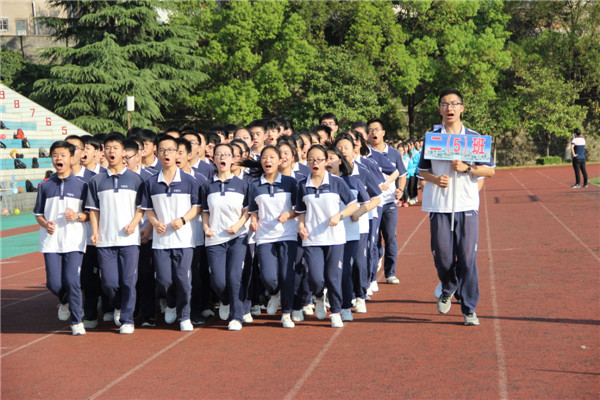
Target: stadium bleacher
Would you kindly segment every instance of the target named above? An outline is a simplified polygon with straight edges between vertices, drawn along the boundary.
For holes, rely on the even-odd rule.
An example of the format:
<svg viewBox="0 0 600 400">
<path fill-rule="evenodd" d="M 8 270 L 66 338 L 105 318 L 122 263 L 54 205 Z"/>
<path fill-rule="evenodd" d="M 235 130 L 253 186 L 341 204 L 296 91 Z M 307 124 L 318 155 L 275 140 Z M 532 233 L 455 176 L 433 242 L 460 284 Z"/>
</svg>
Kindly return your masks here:
<svg viewBox="0 0 600 400">
<path fill-rule="evenodd" d="M 53 113 L 19 93 L 0 83 L 0 120 L 4 129 L 0 129 L 0 140 L 7 148 L 0 148 L 0 189 L 14 189 L 18 191 L 18 187 L 24 188 L 28 179 L 35 186 L 42 181 L 47 170 L 53 170 L 49 150 L 52 143 L 72 134 L 81 135 L 88 133 L 59 116 Z M 15 150 L 24 157 L 19 159 L 25 163 L 25 169 L 15 169 L 13 154 Z M 13 138 L 20 128 L 29 142 L 30 148 L 23 148 L 21 139 Z M 39 168 L 32 168 L 33 158 L 37 158 Z M 45 150 L 47 157 L 40 157 L 40 149 Z"/>
</svg>

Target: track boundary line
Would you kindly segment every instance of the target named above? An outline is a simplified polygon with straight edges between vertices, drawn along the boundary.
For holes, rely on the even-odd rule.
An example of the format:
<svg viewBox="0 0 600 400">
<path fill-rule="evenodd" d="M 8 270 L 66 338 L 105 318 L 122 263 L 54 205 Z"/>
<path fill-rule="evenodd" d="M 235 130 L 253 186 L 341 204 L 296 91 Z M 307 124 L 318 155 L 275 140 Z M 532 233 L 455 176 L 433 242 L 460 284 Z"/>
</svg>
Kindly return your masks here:
<svg viewBox="0 0 600 400">
<path fill-rule="evenodd" d="M 21 350 L 41 341 L 60 332 L 61 331 L 54 331 L 51 333 L 46 335 L 32 341 L 28 343 L 10 351 L 6 353 L 1 355 L 0 358 L 1 359 L 20 350 Z"/>
<path fill-rule="evenodd" d="M 487 194 L 484 186 L 483 190 L 485 211 L 486 237 L 489 250 L 488 253 L 488 258 L 490 274 L 490 294 L 492 306 L 495 341 L 498 376 L 498 384 L 499 398 L 503 400 L 508 399 L 508 390 L 506 368 L 506 362 L 501 330 L 498 308 L 497 294 L 495 280 L 495 273 L 491 237 L 489 218 L 487 203 Z"/>
<path fill-rule="evenodd" d="M 18 276 L 32 272 L 45 268 L 45 266 L 41 266 L 30 270 L 25 271 L 12 275 L 5 277 L 0 278 L 0 281 Z"/>
<path fill-rule="evenodd" d="M 195 329 L 195 330 L 181 337 L 172 343 L 131 369 L 127 372 L 111 382 L 103 388 L 95 393 L 88 398 L 92 400 L 97 398 L 105 393 L 113 387 L 139 370 L 160 356 L 164 353 L 177 345 L 196 333 L 202 329 Z"/>
<path fill-rule="evenodd" d="M 592 250 L 559 218 L 541 201 L 536 202 L 556 220 L 559 224 L 577 240 L 596 260 L 596 261 L 600 263 L 600 256 L 596 255 L 593 250 Z M 512 172 L 510 174 L 513 179 L 531 196 L 535 195 L 527 188 L 516 178 Z"/>
<path fill-rule="evenodd" d="M 423 223 L 428 219 L 428 213 L 425 213 L 425 215 L 410 235 L 408 236 L 403 245 L 397 252 L 398 256 L 401 254 L 404 249 L 412 239 L 412 238 L 420 228 Z"/>
<path fill-rule="evenodd" d="M 52 293 L 48 291 L 44 291 L 44 292 L 38 294 L 22 299 L 16 301 L 2 306 L 0 309 L 4 309 L 11 306 L 39 297 Z"/>
<path fill-rule="evenodd" d="M 344 328 L 335 330 L 336 331 L 328 341 L 308 367 L 300 378 L 284 398 L 284 400 L 289 400 L 293 399 L 313 372 L 324 357 L 329 349 L 333 344 L 337 338 L 342 332 Z"/>
</svg>

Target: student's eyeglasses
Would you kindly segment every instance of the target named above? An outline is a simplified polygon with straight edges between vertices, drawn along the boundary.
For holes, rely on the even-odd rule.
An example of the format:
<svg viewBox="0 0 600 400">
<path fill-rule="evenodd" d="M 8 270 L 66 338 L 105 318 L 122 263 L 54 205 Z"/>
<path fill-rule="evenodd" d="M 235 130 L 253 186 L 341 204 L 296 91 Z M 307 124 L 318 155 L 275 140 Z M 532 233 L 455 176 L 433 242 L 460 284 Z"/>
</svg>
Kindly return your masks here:
<svg viewBox="0 0 600 400">
<path fill-rule="evenodd" d="M 320 164 L 322 163 L 326 160 L 324 159 L 311 158 L 307 159 L 307 162 L 311 164 L 315 164 L 313 163 Z"/>
<path fill-rule="evenodd" d="M 217 153 L 219 154 L 214 154 L 214 157 L 217 158 L 228 158 L 232 156 L 232 154 L 228 153 Z"/>
<path fill-rule="evenodd" d="M 373 129 L 369 129 L 368 131 L 369 135 L 371 133 L 378 133 L 382 131 L 382 129 L 380 128 L 371 128 Z"/>
<path fill-rule="evenodd" d="M 440 108 L 444 109 L 447 108 L 456 108 L 461 105 L 463 105 L 463 103 L 461 102 L 454 102 L 450 103 L 442 102 L 444 103 L 440 103 Z"/>
<path fill-rule="evenodd" d="M 136 156 L 137 156 L 138 153 L 137 153 L 135 154 L 134 154 L 130 156 L 124 156 L 123 159 L 128 162 Z"/>
<path fill-rule="evenodd" d="M 176 152 L 178 150 L 174 148 L 168 148 L 166 149 L 160 149 L 159 148 L 158 153 L 163 154 L 171 154 Z"/>
</svg>

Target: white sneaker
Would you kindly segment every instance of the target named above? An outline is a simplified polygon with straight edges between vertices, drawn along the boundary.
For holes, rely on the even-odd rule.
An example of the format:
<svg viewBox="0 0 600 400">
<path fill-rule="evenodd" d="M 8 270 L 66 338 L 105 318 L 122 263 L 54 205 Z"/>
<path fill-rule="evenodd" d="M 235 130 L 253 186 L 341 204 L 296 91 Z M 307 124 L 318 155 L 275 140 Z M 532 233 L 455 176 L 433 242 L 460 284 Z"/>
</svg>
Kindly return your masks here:
<svg viewBox="0 0 600 400">
<path fill-rule="evenodd" d="M 260 316 L 261 314 L 261 306 L 259 305 L 253 305 L 251 308 L 251 314 L 254 316 Z"/>
<path fill-rule="evenodd" d="M 353 318 L 352 313 L 350 309 L 342 309 L 341 312 L 341 317 L 342 321 L 353 321 Z M 333 313 L 332 316 L 333 318 Z M 333 319 L 332 320 L 333 322 Z"/>
<path fill-rule="evenodd" d="M 228 325 L 228 330 L 233 331 L 238 331 L 242 329 L 242 324 L 240 321 L 236 320 L 231 320 Z"/>
<path fill-rule="evenodd" d="M 119 309 L 115 309 L 113 313 L 113 320 L 116 326 L 119 327 L 121 326 L 120 318 L 121 314 L 121 310 Z"/>
<path fill-rule="evenodd" d="M 221 320 L 225 320 L 224 321 L 229 319 L 230 310 L 230 306 L 229 305 L 225 305 L 222 303 L 220 303 L 219 310 L 219 316 Z"/>
<path fill-rule="evenodd" d="M 366 292 L 367 296 L 373 296 L 374 294 L 374 293 L 371 288 L 368 288 Z"/>
<path fill-rule="evenodd" d="M 83 323 L 84 328 L 87 329 L 92 329 L 97 328 L 98 324 L 98 320 L 84 320 Z"/>
<path fill-rule="evenodd" d="M 480 323 L 476 313 L 471 313 L 473 314 L 464 314 L 464 324 L 467 326 L 478 326 Z"/>
<path fill-rule="evenodd" d="M 379 291 L 378 282 L 376 281 L 372 281 L 370 285 L 370 289 L 374 292 L 378 292 Z"/>
<path fill-rule="evenodd" d="M 317 319 L 322 320 L 326 318 L 327 314 L 327 309 L 326 311 L 324 299 L 317 299 L 316 302 L 316 306 L 315 310 Z"/>
<path fill-rule="evenodd" d="M 395 285 L 400 283 L 399 279 L 395 276 L 391 276 L 387 278 L 386 279 L 388 284 L 393 284 Z"/>
<path fill-rule="evenodd" d="M 109 322 L 114 321 L 114 312 L 108 312 L 103 315 L 103 321 L 105 322 Z"/>
<path fill-rule="evenodd" d="M 340 314 L 332 314 L 330 318 L 331 318 L 331 326 L 335 328 L 342 328 L 344 325 L 342 321 Z"/>
<path fill-rule="evenodd" d="M 133 334 L 134 332 L 134 324 L 123 324 L 120 328 L 119 333 L 122 334 Z"/>
<path fill-rule="evenodd" d="M 280 292 L 278 292 L 278 293 L 271 296 L 268 302 L 267 307 L 267 314 L 272 315 L 274 315 L 277 311 L 280 305 Z"/>
<path fill-rule="evenodd" d="M 58 307 L 58 319 L 62 321 L 66 321 L 69 320 L 71 313 L 70 314 L 69 304 L 59 304 Z"/>
<path fill-rule="evenodd" d="M 192 324 L 190 319 L 183 320 L 185 321 L 180 322 L 180 331 L 185 332 L 189 331 L 193 331 L 193 324 Z"/>
<path fill-rule="evenodd" d="M 306 315 L 313 315 L 314 313 L 313 305 L 312 304 L 310 305 L 304 306 L 302 309 L 303 314 Z"/>
<path fill-rule="evenodd" d="M 174 323 L 177 318 L 177 312 L 176 308 L 174 308 L 166 307 L 165 312 L 165 321 L 167 324 L 171 324 Z"/>
<path fill-rule="evenodd" d="M 251 314 L 252 313 L 246 313 L 248 314 L 244 314 L 242 318 L 244 323 L 253 323 L 253 318 Z"/>
<path fill-rule="evenodd" d="M 161 297 L 159 300 L 159 304 L 161 312 L 162 313 L 164 314 L 166 311 L 167 306 L 167 302 L 165 298 Z"/>
<path fill-rule="evenodd" d="M 356 306 L 357 299 L 355 298 L 353 298 L 351 302 L 353 308 L 354 307 Z"/>
<path fill-rule="evenodd" d="M 361 298 L 357 298 L 357 304 L 356 302 L 355 312 L 358 313 L 367 313 L 366 300 Z"/>
<path fill-rule="evenodd" d="M 201 316 L 204 318 L 207 318 L 214 317 L 215 314 L 214 313 L 211 309 L 206 309 L 201 312 Z"/>
<path fill-rule="evenodd" d="M 290 314 L 283 314 L 281 320 L 284 329 L 285 328 L 294 328 L 295 326 L 295 325 L 290 316 Z"/>
<path fill-rule="evenodd" d="M 293 310 L 292 313 L 291 317 L 292 321 L 296 322 L 300 322 L 304 321 L 304 315 L 302 310 Z"/>
<path fill-rule="evenodd" d="M 83 323 L 79 323 L 77 324 L 71 325 L 72 333 L 72 335 L 76 336 L 79 335 L 85 335 L 86 333 Z"/>
</svg>

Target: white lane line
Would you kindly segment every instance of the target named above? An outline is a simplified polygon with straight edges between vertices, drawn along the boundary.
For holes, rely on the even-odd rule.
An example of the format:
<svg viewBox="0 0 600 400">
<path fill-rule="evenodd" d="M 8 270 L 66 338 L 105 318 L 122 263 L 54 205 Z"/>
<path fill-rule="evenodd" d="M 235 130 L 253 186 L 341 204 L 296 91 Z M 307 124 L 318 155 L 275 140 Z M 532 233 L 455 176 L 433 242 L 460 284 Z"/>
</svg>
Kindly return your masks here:
<svg viewBox="0 0 600 400">
<path fill-rule="evenodd" d="M 503 400 L 508 399 L 508 391 L 505 354 L 503 345 L 500 322 L 499 317 L 497 295 L 495 281 L 495 276 L 493 256 L 490 228 L 488 208 L 487 205 L 487 194 L 484 186 L 483 190 L 485 213 L 486 236 L 488 247 L 488 258 L 490 274 L 490 294 L 492 305 L 492 310 L 494 318 L 493 322 L 495 337 L 496 356 L 497 360 L 498 380 L 499 399 Z"/>
<path fill-rule="evenodd" d="M 13 350 L 1 355 L 0 358 L 1 359 L 20 350 L 24 349 L 47 338 L 54 335 L 55 334 L 60 332 L 62 331 L 55 331 L 51 333 L 41 337 L 17 348 L 13 349 Z"/>
<path fill-rule="evenodd" d="M 0 309 L 4 309 L 11 306 L 39 297 L 52 293 L 48 291 L 45 291 L 43 292 L 17 301 L 1 306 Z"/>
<path fill-rule="evenodd" d="M 554 214 L 541 200 L 535 203 L 537 203 L 556 220 L 559 224 L 577 240 L 599 263 L 600 261 L 600 257 L 576 235 L 573 231 Z M 516 178 L 512 172 L 510 174 L 513 178 L 531 197 L 535 195 L 528 189 Z"/>
<path fill-rule="evenodd" d="M 12 275 L 4 277 L 1 278 L 2 281 L 6 279 L 12 278 L 18 276 L 30 273 L 44 268 L 46 267 L 42 266 L 29 270 L 25 271 Z"/>
<path fill-rule="evenodd" d="M 105 393 L 113 387 L 121 382 L 125 379 L 133 374 L 160 356 L 167 351 L 174 347 L 194 334 L 201 329 L 195 329 L 195 330 L 185 335 L 180 338 L 153 355 L 127 372 L 111 382 L 102 389 L 90 396 L 89 399 L 93 400 Z"/>
<path fill-rule="evenodd" d="M 429 215 L 428 213 L 424 213 L 425 215 L 424 217 L 419 223 L 416 227 L 407 238 L 406 240 L 400 249 L 398 249 L 398 255 L 400 255 L 408 244 L 410 243 L 413 237 L 417 232 L 420 228 L 423 223 L 427 220 Z"/>
<path fill-rule="evenodd" d="M 284 400 L 289 400 L 293 399 L 316 368 L 323 358 L 329 349 L 343 330 L 338 328 L 336 331 L 311 363 L 304 373 L 284 398 Z"/>
</svg>

